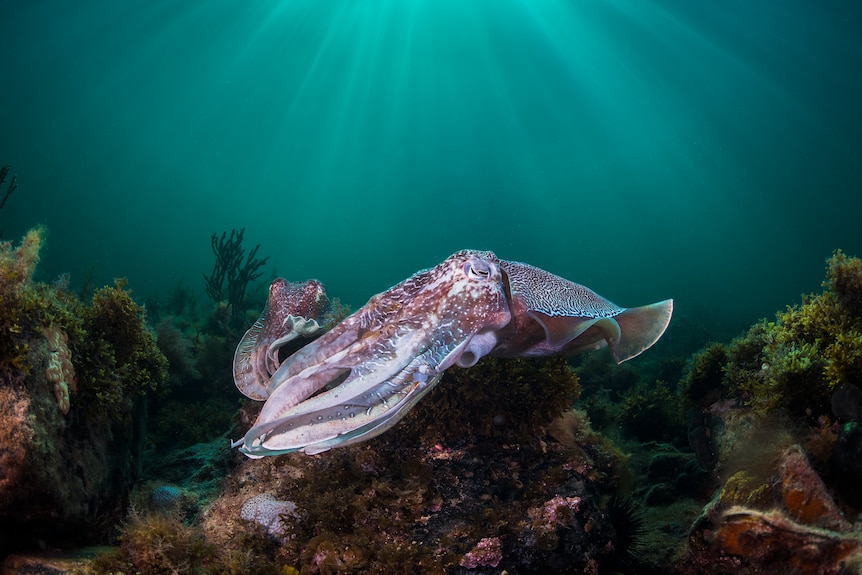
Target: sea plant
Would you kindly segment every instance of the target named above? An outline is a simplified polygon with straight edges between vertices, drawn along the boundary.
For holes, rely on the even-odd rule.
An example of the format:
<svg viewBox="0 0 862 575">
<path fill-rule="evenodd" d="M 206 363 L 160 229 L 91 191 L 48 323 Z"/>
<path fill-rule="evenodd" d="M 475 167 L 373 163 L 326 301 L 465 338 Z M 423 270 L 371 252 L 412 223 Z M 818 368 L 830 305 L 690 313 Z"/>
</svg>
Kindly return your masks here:
<svg viewBox="0 0 862 575">
<path fill-rule="evenodd" d="M 762 320 L 726 346 L 709 346 L 693 357 L 682 383 L 691 403 L 695 404 L 718 386 L 723 397 L 736 397 L 762 416 L 780 408 L 793 413 L 830 414 L 830 396 L 842 385 L 862 380 L 862 260 L 847 256 L 838 249 L 827 262 L 827 271 L 822 293 L 805 295 L 800 304 L 789 306 L 773 320 Z"/>
<path fill-rule="evenodd" d="M 81 393 L 100 411 L 110 413 L 127 399 L 157 390 L 166 380 L 168 362 L 158 347 L 154 333 L 146 324 L 144 308 L 137 304 L 125 288 L 127 280 L 118 278 L 113 286 L 106 286 L 96 291 L 90 304 L 82 309 L 83 324 L 87 335 L 84 340 L 75 342 L 78 360 L 81 364 L 82 384 Z"/>
<path fill-rule="evenodd" d="M 577 375 L 564 358 L 532 359 L 508 359 L 484 358 L 479 364 L 469 369 L 454 369 L 447 371 L 441 382 L 422 402 L 422 412 L 433 412 L 447 424 L 426 428 L 422 422 L 419 433 L 424 433 L 430 442 L 441 441 L 452 443 L 468 440 L 471 436 L 519 438 L 536 435 L 539 430 L 570 409 L 581 393 Z M 411 427 L 422 419 L 408 415 L 404 425 Z"/>
<path fill-rule="evenodd" d="M 29 346 L 28 341 L 37 326 L 42 324 L 46 306 L 32 282 L 32 277 L 39 259 L 39 252 L 44 241 L 45 227 L 36 227 L 25 234 L 19 246 L 14 249 L 10 241 L 0 241 L 0 370 L 14 370 L 20 373 L 25 373 L 30 369 L 26 359 Z"/>
<path fill-rule="evenodd" d="M 206 293 L 215 304 L 225 300 L 233 309 L 234 314 L 240 313 L 245 300 L 246 291 L 250 283 L 261 276 L 260 268 L 267 262 L 269 258 L 258 259 L 256 255 L 260 247 L 259 243 L 247 255 L 242 245 L 245 228 L 239 230 L 233 229 L 228 237 L 226 231 L 219 236 L 214 233 L 211 238 L 211 246 L 216 259 L 212 273 L 208 276 L 204 273 L 204 278 L 206 282 Z"/>
<path fill-rule="evenodd" d="M 61 330 L 67 338 L 78 386 L 78 398 L 72 397 L 73 404 L 78 401 L 101 413 L 109 415 L 120 413 L 116 408 L 128 397 L 142 394 L 158 388 L 166 378 L 167 361 L 156 345 L 152 330 L 146 325 L 144 309 L 131 298 L 124 279 L 116 280 L 114 285 L 98 289 L 88 305 L 80 301 L 62 283 L 51 285 L 32 281 L 46 233 L 45 227 L 36 227 L 27 233 L 18 247 L 13 249 L 10 241 L 0 242 L 0 369 L 24 375 L 31 369 L 27 355 L 32 339 L 43 336 L 45 328 Z"/>
</svg>

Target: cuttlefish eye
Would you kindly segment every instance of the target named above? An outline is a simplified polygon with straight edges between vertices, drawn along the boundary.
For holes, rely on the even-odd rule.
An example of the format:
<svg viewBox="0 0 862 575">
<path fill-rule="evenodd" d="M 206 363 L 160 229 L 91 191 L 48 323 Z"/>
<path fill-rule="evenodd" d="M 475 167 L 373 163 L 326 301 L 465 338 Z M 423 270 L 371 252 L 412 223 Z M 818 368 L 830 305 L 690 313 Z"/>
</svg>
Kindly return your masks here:
<svg viewBox="0 0 862 575">
<path fill-rule="evenodd" d="M 474 260 L 476 261 L 467 262 L 464 267 L 464 271 L 468 278 L 480 280 L 484 280 L 490 277 L 492 269 L 491 264 L 482 260 Z"/>
</svg>

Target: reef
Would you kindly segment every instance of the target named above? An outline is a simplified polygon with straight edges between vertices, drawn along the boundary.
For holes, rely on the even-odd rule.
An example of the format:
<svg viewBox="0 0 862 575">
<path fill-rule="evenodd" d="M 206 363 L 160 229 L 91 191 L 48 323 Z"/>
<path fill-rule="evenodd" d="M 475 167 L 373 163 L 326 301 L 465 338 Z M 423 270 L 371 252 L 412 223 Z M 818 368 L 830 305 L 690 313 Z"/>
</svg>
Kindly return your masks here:
<svg viewBox="0 0 862 575">
<path fill-rule="evenodd" d="M 108 542 L 114 549 L 86 565 L 94 573 L 330 574 L 613 573 L 833 575 L 862 572 L 859 483 L 862 479 L 862 262 L 837 251 L 828 261 L 823 289 L 727 342 L 710 342 L 689 358 L 648 356 L 620 366 L 600 351 L 573 359 L 485 359 L 470 369 L 453 368 L 399 424 L 373 440 L 311 456 L 298 453 L 251 460 L 229 449 L 229 439 L 254 421 L 261 404 L 239 401 L 228 366 L 242 329 L 257 316 L 233 314 L 232 305 L 219 300 L 208 317 L 198 317 L 190 290 L 180 284 L 159 317 L 156 341 L 123 282 L 97 290 L 86 304 L 62 288 L 32 281 L 44 232 L 37 228 L 16 247 L 2 243 L 0 391 L 5 450 L 0 451 L 0 517 L 17 520 L 40 490 L 54 489 L 54 509 L 67 509 L 70 496 L 43 477 L 30 487 L 4 471 L 27 469 L 27 457 L 42 458 L 52 470 L 67 464 L 66 483 L 102 489 L 95 506 L 77 514 L 65 511 L 61 522 L 91 533 L 74 540 Z M 143 476 L 136 467 L 143 457 L 143 407 L 151 411 Z M 42 507 L 41 533 L 57 534 Z M 38 442 L 25 423 L 42 416 Z M 231 260 L 235 266 L 255 259 L 256 251 Z M 236 231 L 220 241 L 239 247 Z M 348 312 L 340 306 L 328 327 Z M 71 449 L 72 456 L 63 460 L 55 452 Z M 92 525 L 107 526 L 95 536 Z"/>
<path fill-rule="evenodd" d="M 623 472 L 625 457 L 591 430 L 583 414 L 572 411 L 571 405 L 578 392 L 577 377 L 564 361 L 486 360 L 469 370 L 454 370 L 394 429 L 369 443 L 333 450 L 314 458 L 299 453 L 242 462 L 228 479 L 223 493 L 206 511 L 201 525 L 207 539 L 220 548 L 233 548 L 235 539 L 252 530 L 277 543 L 269 555 L 278 568 L 293 567 L 301 573 L 497 573 L 501 572 L 538 573 L 566 570 L 596 574 L 613 553 L 615 532 L 602 507 L 603 496 Z M 254 418 L 253 405 L 243 414 L 246 420 Z"/>
<path fill-rule="evenodd" d="M 703 405 L 721 397 L 733 397 L 762 416 L 779 408 L 795 416 L 807 412 L 810 420 L 831 412 L 831 396 L 841 386 L 862 380 L 862 261 L 836 251 L 827 263 L 827 275 L 822 293 L 804 296 L 801 304 L 788 307 L 771 321 L 763 320 L 727 345 L 713 344 L 694 356 L 690 368 L 682 382 L 683 394 L 691 405 Z"/>
<path fill-rule="evenodd" d="M 50 543 L 101 541 L 107 526 L 121 516 L 128 502 L 128 495 L 139 473 L 143 441 L 142 418 L 146 395 L 165 380 L 166 359 L 157 349 L 154 336 L 145 323 L 143 309 L 132 300 L 122 281 L 97 291 L 89 303 L 80 302 L 61 281 L 51 286 L 32 280 L 46 232 L 42 227 L 30 230 L 16 248 L 8 241 L 0 242 L 0 445 L 0 552 L 46 541 Z"/>
<path fill-rule="evenodd" d="M 857 422 L 845 420 L 859 415 L 859 394 L 854 386 L 862 377 L 862 261 L 836 251 L 828 261 L 823 293 L 806 295 L 801 303 L 778 313 L 774 321 L 761 321 L 727 345 L 712 343 L 692 358 L 680 387 L 683 402 L 697 415 L 693 420 L 707 426 L 716 476 L 722 480 L 713 500 L 707 504 L 690 531 L 688 553 L 678 565 L 678 572 L 705 574 L 782 572 L 793 575 L 825 575 L 862 572 L 862 532 L 859 525 L 858 472 L 854 463 L 862 448 L 862 435 L 853 432 Z"/>
</svg>

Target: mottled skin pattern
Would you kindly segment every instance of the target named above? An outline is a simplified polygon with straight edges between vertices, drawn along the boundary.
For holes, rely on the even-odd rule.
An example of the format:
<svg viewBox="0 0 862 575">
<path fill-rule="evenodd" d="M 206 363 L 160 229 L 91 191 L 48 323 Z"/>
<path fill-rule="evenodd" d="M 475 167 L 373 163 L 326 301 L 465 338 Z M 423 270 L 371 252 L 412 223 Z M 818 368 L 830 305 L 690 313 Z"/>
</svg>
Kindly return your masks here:
<svg viewBox="0 0 862 575">
<path fill-rule="evenodd" d="M 251 458 L 301 450 L 310 454 L 368 439 L 390 428 L 438 382 L 444 370 L 453 365 L 471 367 L 483 356 L 520 357 L 567 355 L 607 345 L 617 362 L 628 360 L 651 346 L 663 334 L 672 314 L 672 300 L 635 308 L 621 308 L 585 287 L 524 263 L 498 260 L 493 253 L 465 250 L 381 293 L 327 333 L 286 359 L 267 381 L 265 377 L 255 381 L 255 392 L 267 399 L 252 429 L 234 445 Z M 266 332 L 278 319 L 265 320 Z M 273 327 L 271 337 L 277 337 L 279 331 Z M 265 353 L 272 355 L 272 344 Z"/>
<path fill-rule="evenodd" d="M 568 356 L 607 345 L 617 364 L 633 358 L 652 346 L 661 336 L 669 323 L 672 312 L 672 299 L 636 308 L 625 308 L 618 306 L 584 286 L 570 281 L 530 265 L 518 262 L 501 261 L 507 293 L 512 307 L 513 322 L 497 333 L 498 342 L 491 354 L 498 357 L 528 357 L 558 355 Z"/>
<path fill-rule="evenodd" d="M 296 350 L 307 340 L 321 334 L 323 330 L 319 322 L 330 304 L 322 284 L 316 280 L 292 283 L 282 278 L 276 278 L 270 285 L 266 307 L 260 317 L 242 338 L 235 352 L 233 367 L 235 383 L 240 391 L 249 398 L 262 401 L 269 397 L 266 388 L 272 376 L 280 366 L 279 353 L 283 356 L 290 355 L 284 349 L 290 341 L 297 341 Z"/>
</svg>

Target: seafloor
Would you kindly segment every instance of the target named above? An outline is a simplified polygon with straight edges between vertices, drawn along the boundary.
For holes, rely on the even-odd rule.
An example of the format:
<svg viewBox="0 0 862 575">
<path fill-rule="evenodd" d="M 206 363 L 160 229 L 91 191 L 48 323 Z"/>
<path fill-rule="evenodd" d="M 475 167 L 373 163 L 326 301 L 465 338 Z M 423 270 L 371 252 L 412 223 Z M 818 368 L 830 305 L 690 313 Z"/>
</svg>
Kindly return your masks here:
<svg viewBox="0 0 862 575">
<path fill-rule="evenodd" d="M 137 302 L 123 281 L 101 288 L 33 280 L 44 233 L 37 227 L 18 244 L 0 242 L 0 550 L 5 573 L 240 573 L 319 574 L 428 573 L 837 574 L 861 572 L 862 428 L 862 261 L 837 252 L 828 260 L 824 288 L 732 338 L 716 342 L 680 309 L 660 343 L 637 359 L 617 366 L 605 351 L 564 359 L 485 359 L 470 369 L 451 368 L 434 390 L 391 430 L 369 441 L 311 456 L 299 453 L 250 460 L 228 446 L 253 423 L 261 403 L 243 399 L 233 385 L 231 365 L 236 344 L 262 308 L 265 290 L 252 256 L 224 259 L 236 267 L 218 276 L 219 248 L 244 256 L 241 233 L 212 240 L 217 261 L 205 299 L 181 282 L 172 293 Z M 326 325 L 335 323 L 349 312 L 334 299 Z M 246 284 L 229 289 L 230 278 Z"/>
</svg>

